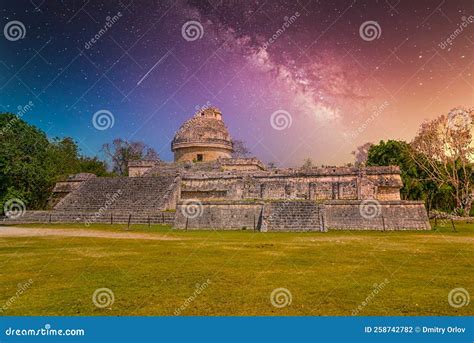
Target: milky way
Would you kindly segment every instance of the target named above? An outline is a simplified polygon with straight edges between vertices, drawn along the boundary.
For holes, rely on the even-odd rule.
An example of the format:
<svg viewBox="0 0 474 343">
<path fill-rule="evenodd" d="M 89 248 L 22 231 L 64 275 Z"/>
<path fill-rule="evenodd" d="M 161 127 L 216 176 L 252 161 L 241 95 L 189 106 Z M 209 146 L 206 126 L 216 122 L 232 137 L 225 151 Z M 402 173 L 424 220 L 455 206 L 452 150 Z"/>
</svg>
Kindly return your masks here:
<svg viewBox="0 0 474 343">
<path fill-rule="evenodd" d="M 471 1 L 252 1 L 123 1 L 119 2 L 73 1 L 49 2 L 37 0 L 8 2 L 1 11 L 0 62 L 0 111 L 19 113 L 24 119 L 46 131 L 49 136 L 73 136 L 85 154 L 99 155 L 102 144 L 116 137 L 143 141 L 157 149 L 163 159 L 171 159 L 170 142 L 178 127 L 200 107 L 212 105 L 219 107 L 233 137 L 246 141 L 254 154 L 266 162 L 272 161 L 283 166 L 298 165 L 308 156 L 318 164 L 341 164 L 351 161 L 351 153 L 358 145 L 390 138 L 410 140 L 423 120 L 445 113 L 455 106 L 474 106 L 472 67 L 474 40 L 474 13 Z M 113 120 L 100 127 L 92 120 L 99 110 Z M 16 36 L 12 28 L 17 28 L 21 36 Z"/>
</svg>

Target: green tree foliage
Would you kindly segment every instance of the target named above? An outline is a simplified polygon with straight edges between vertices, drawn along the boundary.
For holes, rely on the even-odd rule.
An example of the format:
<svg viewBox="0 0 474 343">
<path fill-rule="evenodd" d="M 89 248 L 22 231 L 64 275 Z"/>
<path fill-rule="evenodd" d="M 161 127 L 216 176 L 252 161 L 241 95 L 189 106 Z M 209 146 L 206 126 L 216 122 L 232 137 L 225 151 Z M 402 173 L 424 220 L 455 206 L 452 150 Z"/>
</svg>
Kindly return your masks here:
<svg viewBox="0 0 474 343">
<path fill-rule="evenodd" d="M 411 148 L 409 144 L 403 141 L 389 140 L 387 142 L 381 141 L 378 145 L 374 145 L 369 149 L 367 159 L 367 166 L 384 166 L 395 165 L 400 167 L 402 180 L 403 180 L 404 186 L 401 190 L 401 195 L 403 199 L 414 200 L 418 200 L 423 198 L 424 185 L 421 181 L 422 175 L 421 177 L 419 169 L 411 157 L 409 150 Z"/>
<path fill-rule="evenodd" d="M 3 205 L 8 199 L 18 198 L 26 204 L 28 209 L 41 209 L 46 208 L 53 187 L 56 182 L 65 179 L 68 175 L 83 172 L 90 172 L 100 176 L 107 175 L 106 164 L 96 158 L 81 156 L 76 143 L 70 138 L 48 140 L 45 133 L 12 114 L 2 113 L 0 119 L 0 214 L 3 210 Z"/>
<path fill-rule="evenodd" d="M 422 200 L 426 202 L 428 209 L 437 209 L 447 211 L 451 211 L 454 207 L 453 190 L 447 185 L 439 187 L 432 181 L 420 165 L 424 161 L 425 157 L 415 152 L 410 144 L 403 141 L 391 140 L 386 141 L 382 141 L 378 144 L 373 146 L 369 149 L 367 163 L 368 166 L 383 166 L 396 165 L 400 167 L 401 175 L 404 186 L 401 190 L 401 198 L 407 200 Z M 414 162 L 416 157 L 418 163 Z"/>
</svg>

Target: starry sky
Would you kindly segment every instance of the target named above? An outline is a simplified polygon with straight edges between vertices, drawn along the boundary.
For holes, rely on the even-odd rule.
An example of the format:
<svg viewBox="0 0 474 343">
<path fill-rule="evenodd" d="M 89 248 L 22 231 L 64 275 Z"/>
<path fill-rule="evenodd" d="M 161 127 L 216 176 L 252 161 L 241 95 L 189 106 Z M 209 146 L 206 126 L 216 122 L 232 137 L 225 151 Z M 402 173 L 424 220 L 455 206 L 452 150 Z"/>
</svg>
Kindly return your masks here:
<svg viewBox="0 0 474 343">
<path fill-rule="evenodd" d="M 384 139 L 412 139 L 422 121 L 446 113 L 455 106 L 474 107 L 473 53 L 474 49 L 474 6 L 471 0 L 423 0 L 319 1 L 313 0 L 259 1 L 159 1 L 131 0 L 109 1 L 72 0 L 55 1 L 35 0 L 1 0 L 0 13 L 0 111 L 18 113 L 26 121 L 39 127 L 51 137 L 71 136 L 76 140 L 84 154 L 101 157 L 101 145 L 117 137 L 143 141 L 156 149 L 164 160 L 171 160 L 170 142 L 179 126 L 201 107 L 219 106 L 232 136 L 245 141 L 253 154 L 265 162 L 274 162 L 279 166 L 296 166 L 308 157 L 318 164 L 341 164 L 353 161 L 351 153 L 359 145 Z"/>
</svg>

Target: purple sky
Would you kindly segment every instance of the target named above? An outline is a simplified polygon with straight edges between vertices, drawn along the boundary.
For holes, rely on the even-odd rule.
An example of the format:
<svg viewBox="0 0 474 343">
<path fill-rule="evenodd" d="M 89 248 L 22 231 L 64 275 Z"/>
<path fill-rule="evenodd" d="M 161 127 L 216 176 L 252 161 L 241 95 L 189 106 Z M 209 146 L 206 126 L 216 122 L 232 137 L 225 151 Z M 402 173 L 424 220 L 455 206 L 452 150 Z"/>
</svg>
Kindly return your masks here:
<svg viewBox="0 0 474 343">
<path fill-rule="evenodd" d="M 267 162 L 272 161 L 281 166 L 299 165 L 308 156 L 317 164 L 340 164 L 352 161 L 351 151 L 361 144 L 389 138 L 411 140 L 422 121 L 446 113 L 455 106 L 474 106 L 472 66 L 474 46 L 474 13 L 471 1 L 198 1 L 161 1 L 157 4 L 141 1 L 104 2 L 78 1 L 47 2 L 11 1 L 0 10 L 4 35 L 0 37 L 0 111 L 22 112 L 24 119 L 46 131 L 51 136 L 71 136 L 77 140 L 84 154 L 100 156 L 100 145 L 117 137 L 143 141 L 156 149 L 164 160 L 171 160 L 170 143 L 176 129 L 201 106 L 211 105 L 219 107 L 233 137 L 244 140 L 256 156 Z M 113 115 L 113 126 L 100 131 L 93 122 L 94 113 Z M 20 111 L 31 101 L 31 110 Z M 15 36 L 15 28 L 19 28 L 21 39 Z"/>
</svg>

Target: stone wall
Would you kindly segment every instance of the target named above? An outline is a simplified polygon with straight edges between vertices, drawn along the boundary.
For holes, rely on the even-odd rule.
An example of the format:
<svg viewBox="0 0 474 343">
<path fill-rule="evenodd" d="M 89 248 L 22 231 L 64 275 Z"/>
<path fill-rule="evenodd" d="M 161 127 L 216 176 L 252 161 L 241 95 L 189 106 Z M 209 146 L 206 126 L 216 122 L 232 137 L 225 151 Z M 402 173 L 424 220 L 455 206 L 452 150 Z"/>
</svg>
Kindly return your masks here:
<svg viewBox="0 0 474 343">
<path fill-rule="evenodd" d="M 128 173 L 129 177 L 137 177 L 142 176 L 149 170 L 154 167 L 158 165 L 163 164 L 164 163 L 159 161 L 153 160 L 141 160 L 137 161 L 132 161 L 128 162 Z"/>
<path fill-rule="evenodd" d="M 230 171 L 220 172 L 214 171 L 198 173 L 194 172 L 184 173 L 182 179 L 182 192 L 189 194 L 194 194 L 196 198 L 204 200 L 211 199 L 216 199 L 216 194 L 221 194 L 221 200 L 261 199 L 266 200 L 271 199 L 332 200 L 351 200 L 375 198 L 381 200 L 400 200 L 399 190 L 403 185 L 400 177 L 398 168 L 386 167 L 368 167 L 363 169 L 353 168 L 322 168 L 306 170 L 291 170 L 279 169 L 271 171 Z"/>
<path fill-rule="evenodd" d="M 362 229 L 375 230 L 420 230 L 431 229 L 428 219 L 427 213 L 423 202 L 409 201 L 369 201 L 336 201 L 324 203 L 324 225 L 328 230 L 349 229 L 364 230 Z"/>
<path fill-rule="evenodd" d="M 238 171 L 254 171 L 265 170 L 266 168 L 262 162 L 255 158 L 229 158 L 225 159 L 221 158 L 217 162 L 221 167 L 223 171 L 237 170 Z"/>
<path fill-rule="evenodd" d="M 173 181 L 168 187 L 168 188 L 164 194 L 163 197 L 162 205 L 161 206 L 163 210 L 175 210 L 177 202 L 178 202 L 181 191 L 181 178 L 180 176 L 176 176 L 173 180 Z"/>
<path fill-rule="evenodd" d="M 261 225 L 260 221 L 264 204 L 256 202 L 234 201 L 236 202 L 194 202 L 180 201 L 177 206 L 174 227 L 178 229 L 218 229 L 222 230 L 226 229 L 230 230 L 235 229 L 241 230 L 242 229 L 251 230 L 258 229 Z"/>
<path fill-rule="evenodd" d="M 200 147 L 196 144 L 195 146 L 185 147 L 180 148 L 175 151 L 174 155 L 175 161 L 179 162 L 188 161 L 197 161 L 197 154 L 202 155 L 202 161 L 206 162 L 216 160 L 220 158 L 230 158 L 232 150 L 225 146 L 221 147 L 217 147 L 205 146 Z"/>
<path fill-rule="evenodd" d="M 225 171 L 256 171 L 265 170 L 264 164 L 255 158 L 220 158 L 216 160 L 199 162 L 194 163 L 189 161 L 168 163 L 162 162 L 146 170 L 146 172 L 139 176 L 156 176 L 176 174 L 187 173 L 201 173 Z M 141 161 L 134 161 L 129 164 L 129 174 L 134 173 L 130 169 L 137 167 L 136 164 L 141 167 L 141 165 L 137 163 Z"/>
<path fill-rule="evenodd" d="M 340 230 L 376 230 L 380 231 L 403 230 L 429 230 L 430 226 L 423 202 L 391 201 L 376 202 L 372 200 L 368 202 L 356 200 L 343 200 L 320 203 L 313 201 L 290 200 L 292 201 L 207 201 L 203 202 L 195 201 L 182 201 L 178 203 L 175 222 L 175 227 L 181 229 L 254 229 L 265 232 L 286 231 L 317 231 Z"/>
</svg>

